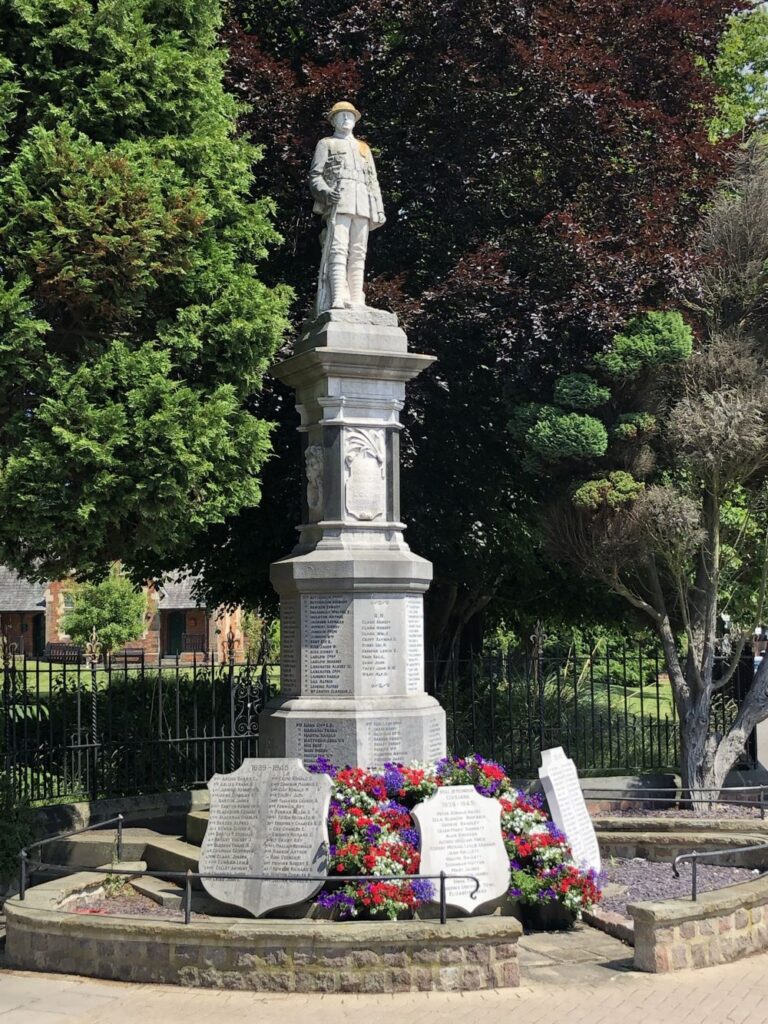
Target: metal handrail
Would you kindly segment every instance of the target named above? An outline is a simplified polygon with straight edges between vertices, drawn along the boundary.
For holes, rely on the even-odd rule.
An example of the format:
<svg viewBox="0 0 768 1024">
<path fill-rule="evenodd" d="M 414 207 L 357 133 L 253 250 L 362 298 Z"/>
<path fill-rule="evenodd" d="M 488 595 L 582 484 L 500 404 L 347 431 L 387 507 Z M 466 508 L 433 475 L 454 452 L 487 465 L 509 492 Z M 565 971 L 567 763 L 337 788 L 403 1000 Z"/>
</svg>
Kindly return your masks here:
<svg viewBox="0 0 768 1024">
<path fill-rule="evenodd" d="M 265 875 L 194 872 L 190 869 L 185 872 L 164 871 L 160 872 L 146 870 L 140 871 L 111 867 L 85 869 L 90 873 L 110 875 L 145 876 L 169 880 L 180 879 L 185 881 L 184 905 L 184 924 L 190 924 L 192 914 L 191 901 L 192 879 L 299 882 L 312 881 L 326 882 L 330 880 L 375 882 L 380 881 L 409 881 L 414 879 L 439 880 L 440 924 L 447 924 L 446 880 L 459 879 L 473 882 L 474 886 L 469 894 L 470 899 L 476 900 L 481 885 L 477 876 L 444 872 L 428 875 L 304 875 L 300 876 L 282 875 Z M 123 847 L 123 815 L 119 814 L 115 818 L 66 833 L 46 837 L 23 848 L 19 851 L 20 871 L 19 900 L 25 901 L 27 887 L 29 852 L 46 844 L 98 829 L 113 824 L 117 823 L 117 858 L 119 863 L 122 859 Z M 55 870 L 63 876 L 79 873 L 82 869 L 72 870 L 70 866 L 41 862 L 35 869 Z"/>
<path fill-rule="evenodd" d="M 57 834 L 49 836 L 37 841 L 26 845 L 19 854 L 26 853 L 31 850 L 39 848 L 48 843 L 65 839 L 114 824 L 117 824 L 117 850 L 118 860 L 122 859 L 123 835 L 123 827 L 124 815 L 119 813 L 116 817 L 65 833 Z"/>
<path fill-rule="evenodd" d="M 691 893 L 692 901 L 697 901 L 698 893 L 697 870 L 698 861 L 708 858 L 728 854 L 751 852 L 768 849 L 768 842 L 733 849 L 733 847 L 703 852 L 693 851 L 676 856 L 673 861 L 672 868 L 674 877 L 679 878 L 678 865 L 686 861 L 690 861 L 692 865 L 692 888 Z"/>
</svg>

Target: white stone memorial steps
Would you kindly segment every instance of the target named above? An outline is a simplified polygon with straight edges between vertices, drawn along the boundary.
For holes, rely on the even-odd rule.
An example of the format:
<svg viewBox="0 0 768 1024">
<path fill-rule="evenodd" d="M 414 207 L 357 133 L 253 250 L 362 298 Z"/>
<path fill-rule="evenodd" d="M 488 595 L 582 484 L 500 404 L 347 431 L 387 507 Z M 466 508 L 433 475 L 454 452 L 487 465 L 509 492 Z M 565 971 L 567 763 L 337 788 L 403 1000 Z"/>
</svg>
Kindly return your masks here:
<svg viewBox="0 0 768 1024">
<path fill-rule="evenodd" d="M 189 869 L 197 873 L 199 866 L 200 848 L 187 842 L 180 838 L 159 835 L 146 844 L 144 856 L 147 863 L 148 870 L 160 872 L 185 872 Z M 193 879 L 192 884 L 194 888 L 202 888 L 199 879 Z"/>
<path fill-rule="evenodd" d="M 188 842 L 196 845 L 201 846 L 208 826 L 210 815 L 209 809 L 189 812 L 186 817 L 186 837 Z"/>
</svg>

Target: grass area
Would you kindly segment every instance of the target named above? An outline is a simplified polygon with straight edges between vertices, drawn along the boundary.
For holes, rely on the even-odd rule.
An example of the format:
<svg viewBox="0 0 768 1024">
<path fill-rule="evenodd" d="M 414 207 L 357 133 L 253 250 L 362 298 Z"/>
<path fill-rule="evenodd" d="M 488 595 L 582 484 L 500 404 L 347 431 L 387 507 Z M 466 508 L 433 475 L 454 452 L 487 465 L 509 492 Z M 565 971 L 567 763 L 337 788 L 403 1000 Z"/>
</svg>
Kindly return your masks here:
<svg viewBox="0 0 768 1024">
<path fill-rule="evenodd" d="M 77 688 L 78 680 L 83 691 L 90 692 L 93 685 L 93 673 L 87 665 L 70 665 L 52 664 L 46 661 L 27 659 L 25 675 L 22 663 L 17 663 L 17 689 L 24 690 L 31 696 L 49 694 L 52 687 L 60 686 L 62 680 L 66 680 L 67 690 Z M 125 672 L 122 666 L 116 665 L 110 673 L 99 667 L 94 674 L 98 690 L 105 690 L 110 680 L 114 681 L 124 677 Z M 164 684 L 173 686 L 176 676 L 175 664 L 164 664 L 161 669 Z M 279 687 L 280 673 L 279 666 L 269 665 L 268 670 L 268 683 L 272 689 Z M 156 662 L 147 662 L 144 668 L 144 673 L 149 683 L 157 676 L 158 666 Z M 179 665 L 179 679 L 191 679 L 194 670 L 192 665 Z M 128 677 L 135 680 L 141 671 L 140 667 L 128 665 Z M 198 678 L 205 671 L 210 669 L 210 665 L 197 663 Z M 226 666 L 215 665 L 216 672 L 226 672 Z M 241 673 L 241 666 L 236 666 L 236 677 Z M 255 676 L 256 681 L 260 680 L 260 667 Z"/>
</svg>

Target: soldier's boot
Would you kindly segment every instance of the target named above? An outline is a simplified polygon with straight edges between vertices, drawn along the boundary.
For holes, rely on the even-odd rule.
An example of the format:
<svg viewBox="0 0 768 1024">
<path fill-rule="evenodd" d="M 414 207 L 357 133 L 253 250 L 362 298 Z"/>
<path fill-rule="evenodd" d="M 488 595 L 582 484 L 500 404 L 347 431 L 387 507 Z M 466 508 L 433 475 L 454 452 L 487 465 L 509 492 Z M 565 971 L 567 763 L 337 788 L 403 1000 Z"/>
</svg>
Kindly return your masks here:
<svg viewBox="0 0 768 1024">
<path fill-rule="evenodd" d="M 346 304 L 347 292 L 347 279 L 345 262 L 340 260 L 332 262 L 329 268 L 330 285 L 331 289 L 331 308 L 344 308 Z"/>
<path fill-rule="evenodd" d="M 365 307 L 366 303 L 363 289 L 364 279 L 364 263 L 352 262 L 349 269 L 348 281 L 349 283 L 350 301 L 351 307 Z"/>
</svg>

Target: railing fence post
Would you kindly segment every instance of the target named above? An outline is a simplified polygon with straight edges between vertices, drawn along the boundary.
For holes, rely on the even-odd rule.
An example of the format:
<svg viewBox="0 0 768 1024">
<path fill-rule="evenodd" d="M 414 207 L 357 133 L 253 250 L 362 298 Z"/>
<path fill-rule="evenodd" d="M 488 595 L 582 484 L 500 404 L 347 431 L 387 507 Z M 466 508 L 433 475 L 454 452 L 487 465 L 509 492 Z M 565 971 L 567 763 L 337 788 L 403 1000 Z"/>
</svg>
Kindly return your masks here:
<svg viewBox="0 0 768 1024">
<path fill-rule="evenodd" d="M 442 925 L 446 924 L 447 919 L 446 896 L 446 881 L 445 872 L 441 870 L 440 875 L 440 921 Z"/>
<path fill-rule="evenodd" d="M 697 901 L 697 852 L 693 850 L 692 863 L 692 901 Z"/>
<path fill-rule="evenodd" d="M 27 854 L 26 850 L 22 849 L 19 855 L 20 861 L 20 878 L 19 897 L 22 902 L 25 898 L 27 883 Z"/>
<path fill-rule="evenodd" d="M 117 834 L 117 858 L 119 864 L 123 859 L 123 815 L 118 813 Z"/>
<path fill-rule="evenodd" d="M 191 921 L 191 885 L 192 873 L 191 869 L 188 869 L 186 874 L 185 885 L 184 908 L 184 922 L 187 926 Z"/>
</svg>

